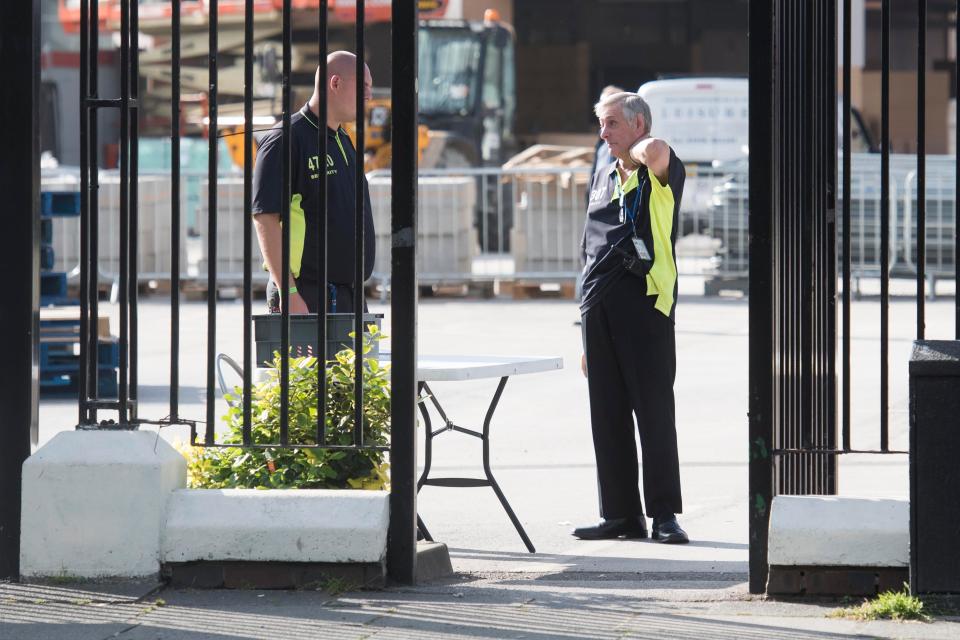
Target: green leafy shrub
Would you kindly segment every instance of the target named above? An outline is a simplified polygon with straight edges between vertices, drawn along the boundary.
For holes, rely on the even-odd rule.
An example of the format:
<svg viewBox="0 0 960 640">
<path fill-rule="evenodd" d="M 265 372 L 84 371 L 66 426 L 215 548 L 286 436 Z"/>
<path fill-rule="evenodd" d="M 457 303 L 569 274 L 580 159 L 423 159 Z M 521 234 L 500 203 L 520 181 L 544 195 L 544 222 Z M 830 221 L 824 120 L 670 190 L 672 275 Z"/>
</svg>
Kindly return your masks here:
<svg viewBox="0 0 960 640">
<path fill-rule="evenodd" d="M 187 457 L 189 486 L 193 488 L 348 488 L 385 489 L 389 487 L 388 466 L 384 461 L 384 452 L 373 450 L 335 450 L 295 447 L 316 444 L 318 377 L 318 359 L 313 357 L 289 358 L 289 441 L 293 448 L 192 447 L 183 454 Z M 363 445 L 388 445 L 390 410 L 390 388 L 388 367 L 380 365 L 375 357 L 368 357 L 375 342 L 383 337 L 375 325 L 371 325 L 364 337 L 363 359 Z M 326 443 L 332 445 L 352 445 L 354 428 L 354 388 L 355 360 L 352 348 L 339 351 L 327 365 L 326 412 Z M 276 353 L 268 379 L 252 387 L 251 408 L 251 433 L 253 445 L 278 444 L 280 439 L 280 356 Z M 231 406 L 224 418 L 230 431 L 219 438 L 220 443 L 242 445 L 243 439 L 242 388 L 236 387 L 235 393 L 224 396 Z"/>
</svg>

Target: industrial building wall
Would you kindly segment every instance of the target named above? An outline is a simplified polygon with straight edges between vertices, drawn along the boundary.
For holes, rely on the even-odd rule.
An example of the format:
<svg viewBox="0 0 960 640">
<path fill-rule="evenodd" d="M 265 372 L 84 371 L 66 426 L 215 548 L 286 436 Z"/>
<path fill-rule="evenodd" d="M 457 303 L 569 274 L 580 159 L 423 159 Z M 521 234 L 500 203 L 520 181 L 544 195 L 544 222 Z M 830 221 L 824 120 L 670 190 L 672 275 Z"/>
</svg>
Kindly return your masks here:
<svg viewBox="0 0 960 640">
<path fill-rule="evenodd" d="M 600 3 L 593 0 L 568 0 L 562 3 L 562 12 L 554 0 L 517 0 L 514 4 L 514 23 L 517 35 L 518 109 L 517 133 L 525 140 L 533 140 L 552 132 L 593 132 L 595 128 L 591 107 L 603 86 L 617 84 L 634 91 L 644 82 L 666 76 L 689 75 L 745 76 L 747 72 L 747 0 L 688 0 L 684 2 L 612 0 Z"/>
</svg>

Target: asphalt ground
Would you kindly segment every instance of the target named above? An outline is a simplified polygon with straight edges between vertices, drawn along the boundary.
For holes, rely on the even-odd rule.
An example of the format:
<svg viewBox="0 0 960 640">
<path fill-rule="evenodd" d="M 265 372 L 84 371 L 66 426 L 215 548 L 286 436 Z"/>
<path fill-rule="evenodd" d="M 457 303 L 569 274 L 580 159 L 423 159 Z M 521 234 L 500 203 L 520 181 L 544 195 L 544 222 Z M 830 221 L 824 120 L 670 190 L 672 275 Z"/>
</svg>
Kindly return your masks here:
<svg viewBox="0 0 960 640">
<path fill-rule="evenodd" d="M 80 614 L 64 604 L 51 614 L 54 598 L 39 609 L 34 627 L 7 624 L 18 603 L 5 608 L 0 638 L 109 637 L 119 629 L 129 638 L 272 637 L 813 637 L 844 637 L 960 637 L 960 628 L 951 623 L 924 624 L 860 623 L 823 617 L 837 604 L 782 604 L 747 596 L 747 444 L 748 302 L 738 297 L 703 298 L 698 283 L 682 280 L 677 315 L 678 372 L 675 386 L 684 511 L 679 519 L 693 541 L 689 546 L 671 546 L 639 540 L 581 542 L 568 535 L 571 527 L 596 521 L 598 512 L 586 383 L 579 371 L 580 335 L 577 304 L 567 300 L 487 301 L 444 298 L 420 300 L 418 347 L 423 354 L 521 354 L 562 356 L 565 369 L 511 378 L 491 426 L 491 468 L 538 550 L 528 554 L 491 489 L 427 487 L 419 494 L 418 509 L 436 539 L 449 545 L 457 578 L 444 583 L 342 595 L 296 592 L 162 592 L 167 606 L 149 606 L 151 595 L 110 618 L 89 635 L 53 635 L 56 620 Z M 879 448 L 879 300 L 865 282 L 863 296 L 852 305 L 852 434 L 855 449 Z M 168 415 L 169 305 L 162 297 L 142 299 L 140 356 L 141 416 L 160 418 Z M 895 451 L 907 448 L 908 361 L 915 330 L 915 306 L 908 287 L 901 282 L 890 305 L 890 445 Z M 181 322 L 181 416 L 203 419 L 205 398 L 206 304 L 184 303 Z M 905 455 L 842 456 L 839 474 L 841 495 L 907 498 L 907 460 Z M 497 380 L 433 384 L 453 422 L 479 428 Z M 433 472 L 437 475 L 481 475 L 480 441 L 453 433 L 435 439 Z M 242 304 L 222 301 L 217 307 L 217 350 L 239 358 L 242 353 Z M 40 443 L 76 424 L 76 401 L 43 399 L 40 409 Z M 954 301 L 951 296 L 927 302 L 927 338 L 953 338 Z M 186 427 L 166 427 L 159 434 L 170 441 L 189 439 Z M 207 615 L 229 621 L 221 631 L 202 626 Z M 5 594 L 25 586 L 8 584 L 0 594 L 0 604 L 22 596 Z M 390 334 L 389 305 L 373 304 L 370 310 L 385 313 L 385 333 Z M 107 305 L 116 333 L 116 306 Z M 421 433 L 417 460 L 423 461 Z"/>
</svg>

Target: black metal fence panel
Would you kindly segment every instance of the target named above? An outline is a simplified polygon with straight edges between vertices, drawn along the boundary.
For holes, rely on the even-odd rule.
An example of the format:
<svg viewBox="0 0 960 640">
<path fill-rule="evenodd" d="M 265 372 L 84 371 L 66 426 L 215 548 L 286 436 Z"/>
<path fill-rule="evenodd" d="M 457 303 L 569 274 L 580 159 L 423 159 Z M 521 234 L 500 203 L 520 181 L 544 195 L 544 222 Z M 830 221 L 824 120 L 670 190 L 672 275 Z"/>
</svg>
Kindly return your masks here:
<svg viewBox="0 0 960 640">
<path fill-rule="evenodd" d="M 891 0 L 880 1 L 880 162 L 879 325 L 880 331 L 879 450 L 859 449 L 851 434 L 851 379 L 856 373 L 851 362 L 851 174 L 852 136 L 851 117 L 852 1 L 839 3 L 822 0 L 751 1 L 750 198 L 755 203 L 750 212 L 750 588 L 754 593 L 765 590 L 767 535 L 770 501 L 779 494 L 830 494 L 836 492 L 838 455 L 851 453 L 904 454 L 890 448 L 889 404 L 891 143 L 890 138 Z M 926 194 L 926 141 L 927 1 L 917 0 L 917 191 Z M 918 196 L 916 246 L 916 337 L 922 340 L 926 335 L 927 198 Z M 840 166 L 843 183 L 838 204 L 837 104 L 840 97 Z M 839 232 L 841 304 L 837 309 L 837 236 Z M 837 91 L 837 42 L 840 46 L 840 96 Z M 956 298 L 957 334 L 960 338 L 960 298 Z M 960 170 L 955 182 L 960 190 Z M 837 442 L 837 418 L 841 435 Z"/>
<path fill-rule="evenodd" d="M 181 114 L 182 0 L 171 0 L 170 34 L 171 248 L 169 411 L 166 416 L 143 416 L 138 411 L 138 150 L 140 107 L 139 47 L 139 3 L 135 0 L 119 1 L 120 96 L 105 98 L 98 94 L 100 6 L 96 0 L 81 0 L 80 138 L 81 142 L 81 338 L 78 427 L 135 429 L 144 424 L 190 426 L 192 446 L 236 447 L 238 443 L 217 441 L 218 363 L 229 359 L 217 353 L 218 149 L 221 137 L 219 74 L 219 2 L 206 2 L 208 83 L 205 99 L 208 142 L 207 189 L 207 343 L 205 354 L 206 403 L 203 419 L 184 415 L 180 405 L 181 335 L 180 249 L 182 172 L 180 156 Z M 415 368 L 416 298 L 415 243 L 417 119 L 416 64 L 417 4 L 394 1 L 393 14 L 403 29 L 394 29 L 392 57 L 395 76 L 391 138 L 395 141 L 393 194 L 393 373 L 392 436 L 389 444 L 365 441 L 365 306 L 364 295 L 365 237 L 374 232 L 365 225 L 366 181 L 363 167 L 365 94 L 365 2 L 356 1 L 356 161 L 352 170 L 356 195 L 354 217 L 353 309 L 349 309 L 353 334 L 352 404 L 349 442 L 332 441 L 328 432 L 328 366 L 318 363 L 315 442 L 297 442 L 291 439 L 291 361 L 296 356 L 311 354 L 324 364 L 328 339 L 328 188 L 326 168 L 318 164 L 316 185 L 320 221 L 314 230 L 319 251 L 317 307 L 310 319 L 317 342 L 306 352 L 291 353 L 291 214 L 293 165 L 291 64 L 293 35 L 292 0 L 280 1 L 282 56 L 280 79 L 281 114 L 280 193 L 280 282 L 276 283 L 280 297 L 279 330 L 279 420 L 275 443 L 253 440 L 253 373 L 262 359 L 253 355 L 253 193 L 255 0 L 245 0 L 243 15 L 243 183 L 244 192 L 243 345 L 242 386 L 238 388 L 243 446 L 255 448 L 283 447 L 391 451 L 393 488 L 390 553 L 391 573 L 404 582 L 415 577 Z M 120 109 L 119 168 L 119 387 L 117 400 L 102 399 L 98 394 L 97 339 L 100 208 L 98 198 L 101 157 L 97 150 L 97 114 L 102 109 Z M 328 77 L 327 0 L 316 0 L 319 78 Z M 328 82 L 317 83 L 318 144 L 322 159 L 327 156 Z"/>
</svg>

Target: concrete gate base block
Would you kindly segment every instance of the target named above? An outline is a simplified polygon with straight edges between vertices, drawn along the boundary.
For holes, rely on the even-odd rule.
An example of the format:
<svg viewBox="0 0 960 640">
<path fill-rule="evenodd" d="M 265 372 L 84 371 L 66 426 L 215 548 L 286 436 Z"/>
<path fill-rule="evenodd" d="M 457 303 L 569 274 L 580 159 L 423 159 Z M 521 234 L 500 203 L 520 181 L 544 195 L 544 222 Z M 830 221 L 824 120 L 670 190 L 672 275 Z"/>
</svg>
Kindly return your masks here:
<svg viewBox="0 0 960 640">
<path fill-rule="evenodd" d="M 905 567 L 909 565 L 909 501 L 903 500 L 825 496 L 776 496 L 772 501 L 769 532 L 768 561 L 771 566 L 832 566 Z"/>
<path fill-rule="evenodd" d="M 907 576 L 909 560 L 909 502 L 905 500 L 827 496 L 776 496 L 772 502 L 768 544 L 768 560 L 770 572 L 767 588 L 768 594 L 795 595 L 871 595 L 879 591 L 901 588 Z"/>
<path fill-rule="evenodd" d="M 389 515 L 389 493 L 384 491 L 352 490 L 328 490 L 182 489 L 171 494 L 162 539 L 162 559 L 164 563 L 204 560 L 254 562 L 265 561 L 311 563 L 380 563 L 385 556 Z"/>
<path fill-rule="evenodd" d="M 183 456 L 155 433 L 135 431 L 71 431 L 59 433 L 24 463 L 22 473 L 23 483 L 20 563 L 22 577 L 27 580 L 38 578 L 80 579 L 156 577 L 159 569 L 161 527 L 169 494 L 186 484 L 186 463 Z"/>
</svg>

